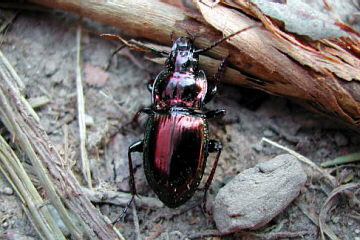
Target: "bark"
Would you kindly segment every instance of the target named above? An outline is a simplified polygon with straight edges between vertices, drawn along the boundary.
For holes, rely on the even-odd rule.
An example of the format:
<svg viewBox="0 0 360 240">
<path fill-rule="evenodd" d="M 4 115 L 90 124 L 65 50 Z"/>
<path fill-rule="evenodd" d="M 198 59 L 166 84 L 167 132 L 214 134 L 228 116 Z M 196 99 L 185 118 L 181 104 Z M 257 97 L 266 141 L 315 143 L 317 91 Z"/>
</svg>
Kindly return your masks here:
<svg viewBox="0 0 360 240">
<path fill-rule="evenodd" d="M 144 38 L 166 45 L 170 45 L 170 36 L 191 35 L 196 36 L 195 45 L 199 48 L 205 47 L 223 36 L 261 21 L 264 26 L 246 31 L 234 37 L 223 44 L 206 53 L 210 58 L 203 64 L 203 68 L 215 70 L 218 61 L 229 55 L 229 67 L 225 74 L 225 81 L 247 87 L 259 89 L 272 94 L 284 96 L 307 104 L 311 109 L 342 121 L 360 130 L 360 61 L 358 57 L 360 52 L 359 35 L 346 25 L 338 24 L 350 34 L 346 37 L 329 40 L 312 41 L 284 31 L 271 19 L 263 14 L 255 5 L 243 0 L 225 1 L 232 3 L 212 5 L 207 0 L 195 1 L 198 10 L 185 7 L 180 4 L 172 5 L 173 1 L 167 0 L 168 3 L 158 1 L 136 0 L 132 1 L 118 0 L 109 1 L 91 0 L 76 1 L 68 0 L 29 0 L 35 3 L 75 13 L 117 27 L 138 38 Z"/>
</svg>

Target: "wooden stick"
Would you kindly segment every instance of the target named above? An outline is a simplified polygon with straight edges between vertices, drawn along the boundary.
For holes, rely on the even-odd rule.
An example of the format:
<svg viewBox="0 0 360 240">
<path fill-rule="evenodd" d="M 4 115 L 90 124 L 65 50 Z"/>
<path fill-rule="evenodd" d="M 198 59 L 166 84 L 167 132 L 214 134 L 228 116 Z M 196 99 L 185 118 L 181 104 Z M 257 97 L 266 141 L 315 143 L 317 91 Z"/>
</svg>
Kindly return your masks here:
<svg viewBox="0 0 360 240">
<path fill-rule="evenodd" d="M 295 35 L 284 32 L 265 16 L 252 4 L 246 4 L 246 1 L 235 1 L 234 6 L 230 7 L 219 4 L 213 7 L 203 3 L 208 0 L 196 1 L 199 12 L 177 7 L 158 1 L 136 0 L 132 1 L 120 0 L 107 1 L 93 0 L 74 1 L 70 0 L 29 0 L 42 5 L 60 9 L 82 15 L 106 24 L 112 25 L 124 30 L 130 35 L 149 39 L 158 43 L 169 45 L 171 33 L 175 36 L 195 34 L 196 38 L 195 44 L 199 48 L 205 48 L 220 38 L 252 25 L 257 21 L 252 20 L 259 19 L 264 24 L 266 29 L 262 28 L 252 29 L 238 35 L 208 52 L 207 55 L 214 59 L 220 60 L 229 55 L 229 65 L 243 77 L 236 78 L 226 78 L 225 81 L 261 90 L 273 94 L 285 96 L 308 105 L 310 109 L 337 119 L 354 126 L 356 130 L 360 131 L 360 61 L 355 49 L 359 49 L 359 37 L 353 34 L 350 39 L 337 39 L 333 41 L 317 41 L 318 48 L 310 47 L 313 43 L 301 42 Z M 243 12 L 252 15 L 252 19 L 247 16 Z"/>
</svg>

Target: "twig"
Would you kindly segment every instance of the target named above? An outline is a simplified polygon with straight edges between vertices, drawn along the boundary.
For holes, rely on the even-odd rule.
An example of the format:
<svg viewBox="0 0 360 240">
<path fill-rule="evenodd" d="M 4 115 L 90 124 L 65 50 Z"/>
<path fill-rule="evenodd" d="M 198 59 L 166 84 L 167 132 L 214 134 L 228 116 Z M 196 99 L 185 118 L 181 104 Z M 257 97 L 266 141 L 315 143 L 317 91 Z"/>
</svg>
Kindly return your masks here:
<svg viewBox="0 0 360 240">
<path fill-rule="evenodd" d="M 82 169 L 82 173 L 84 177 L 88 187 L 91 188 L 92 186 L 90 166 L 87 154 L 86 143 L 86 135 L 85 112 L 85 103 L 83 91 L 81 72 L 81 59 L 80 55 L 81 51 L 81 37 L 82 33 L 81 26 L 81 18 L 77 29 L 76 42 L 77 49 L 76 62 L 76 78 L 77 98 L 78 120 L 79 124 L 80 144 L 81 157 Z"/>
<path fill-rule="evenodd" d="M 285 151 L 294 156 L 299 160 L 302 162 L 307 164 L 322 174 L 332 185 L 332 186 L 336 186 L 336 179 L 328 173 L 319 167 L 313 162 L 309 159 L 302 155 L 292 150 L 273 141 L 267 138 L 263 137 L 260 142 L 266 142 L 276 147 Z"/>
<path fill-rule="evenodd" d="M 33 184 L 30 179 L 22 165 L 16 155 L 10 147 L 2 137 L 0 134 L 0 169 L 11 185 L 16 192 L 22 202 L 23 206 L 34 226 L 37 230 L 39 234 L 44 240 L 49 239 L 65 239 L 62 233 L 55 223 L 49 212 L 47 208 L 39 208 L 37 207 L 43 204 L 43 200 Z"/>
<path fill-rule="evenodd" d="M 354 153 L 346 155 L 341 156 L 336 158 L 332 160 L 321 163 L 321 167 L 332 167 L 332 166 L 344 164 L 357 162 L 360 161 L 360 152 L 356 152 L 358 153 Z"/>
<path fill-rule="evenodd" d="M 145 44 L 140 42 L 133 39 L 132 39 L 128 41 L 124 39 L 120 36 L 111 34 L 101 34 L 101 37 L 112 39 L 120 40 L 123 44 L 130 48 L 134 50 L 142 51 L 156 54 L 163 57 L 167 57 L 169 54 L 169 52 L 164 50 L 157 50 L 157 49 Z M 122 47 L 121 46 L 119 50 L 121 50 Z"/>
<path fill-rule="evenodd" d="M 348 184 L 342 185 L 336 188 L 331 192 L 321 208 L 319 216 L 319 226 L 322 240 L 325 240 L 324 232 L 327 234 L 329 238 L 333 240 L 337 240 L 339 239 L 333 232 L 326 224 L 325 222 L 327 213 L 332 206 L 332 202 L 335 196 L 344 191 L 353 188 L 359 188 L 360 184 L 350 183 Z"/>
<path fill-rule="evenodd" d="M 125 206 L 126 206 L 132 196 L 131 194 L 127 193 L 120 192 L 107 190 L 97 189 L 91 189 L 83 187 L 82 189 L 85 194 L 89 200 L 95 203 L 108 203 L 116 205 Z M 139 197 L 135 196 L 136 203 L 137 207 L 157 209 L 164 207 L 164 204 L 159 200 L 155 198 L 148 197 L 142 196 Z"/>
</svg>

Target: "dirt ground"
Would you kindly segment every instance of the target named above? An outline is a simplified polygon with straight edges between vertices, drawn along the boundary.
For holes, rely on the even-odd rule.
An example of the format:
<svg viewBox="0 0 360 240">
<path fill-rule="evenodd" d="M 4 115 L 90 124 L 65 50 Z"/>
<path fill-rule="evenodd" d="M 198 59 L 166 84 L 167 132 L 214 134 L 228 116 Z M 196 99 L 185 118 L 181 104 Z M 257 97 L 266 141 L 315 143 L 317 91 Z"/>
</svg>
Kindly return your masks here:
<svg viewBox="0 0 360 240">
<path fill-rule="evenodd" d="M 339 156 L 360 151 L 360 139 L 358 134 L 338 123 L 313 113 L 286 99 L 272 96 L 254 90 L 224 85 L 220 96 L 206 106 L 210 109 L 225 108 L 228 114 L 222 119 L 212 121 L 210 129 L 213 138 L 221 139 L 224 148 L 210 193 L 209 202 L 219 189 L 239 172 L 284 152 L 267 144 L 259 144 L 262 137 L 267 137 L 307 157 L 318 165 Z M 119 30 L 87 20 L 83 20 L 82 53 L 84 89 L 88 119 L 88 148 L 94 186 L 120 191 L 129 191 L 128 181 L 127 148 L 131 143 L 143 136 L 145 118 L 141 118 L 140 126 L 134 129 L 125 126 L 140 107 L 150 104 L 150 95 L 145 85 L 150 76 L 155 76 L 163 67 L 146 60 L 144 54 L 125 49 L 113 57 L 110 64 L 109 57 L 120 44 L 99 37 L 100 33 L 120 34 Z M 1 50 L 16 70 L 26 85 L 27 98 L 46 96 L 50 99 L 49 103 L 37 109 L 42 125 L 61 153 L 63 150 L 63 127 L 66 123 L 69 127 L 71 156 L 75 161 L 80 158 L 76 101 L 76 28 L 79 17 L 56 11 L 35 12 L 25 11 L 17 12 L 0 10 L 0 19 L 3 23 L 16 13 L 16 17 L 0 37 Z M 200 207 L 191 208 L 201 194 L 200 192 L 188 203 L 176 210 L 165 208 L 152 210 L 138 208 L 138 214 L 142 236 L 146 239 L 184 239 L 188 234 L 202 232 L 216 227 L 210 216 L 204 215 Z M 306 171 L 310 176 L 299 197 L 278 216 L 256 232 L 266 234 L 280 232 L 310 232 L 302 239 L 320 239 L 318 228 L 309 217 L 309 211 L 318 214 L 331 189 L 319 179 L 311 177 L 311 171 Z M 39 239 L 15 194 L 11 193 L 9 186 L 4 177 L 0 174 L 0 238 L 4 233 L 17 239 Z M 341 195 L 328 213 L 327 224 L 341 240 L 360 240 L 360 206 L 354 204 L 354 199 Z M 146 182 L 142 166 L 142 154 L 135 154 L 135 175 L 138 192 L 142 195 L 156 197 Z M 333 173 L 341 183 L 359 181 L 360 175 L 359 165 L 339 166 Z M 120 231 L 130 239 L 135 239 L 132 215 L 130 212 L 123 222 L 117 224 Z M 112 219 L 118 218 L 123 207 L 107 204 L 97 205 L 104 215 Z M 242 233 L 220 238 L 223 239 L 258 239 Z M 208 173 L 215 155 L 210 155 L 206 172 Z M 79 174 L 79 165 L 75 164 L 73 170 Z"/>
</svg>

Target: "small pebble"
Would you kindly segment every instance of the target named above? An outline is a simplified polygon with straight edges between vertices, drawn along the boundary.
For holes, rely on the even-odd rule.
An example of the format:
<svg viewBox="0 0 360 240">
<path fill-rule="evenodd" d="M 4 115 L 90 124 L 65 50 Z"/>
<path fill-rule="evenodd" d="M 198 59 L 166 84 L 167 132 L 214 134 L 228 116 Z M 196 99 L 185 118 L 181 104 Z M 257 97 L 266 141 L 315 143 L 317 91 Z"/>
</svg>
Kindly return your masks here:
<svg viewBox="0 0 360 240">
<path fill-rule="evenodd" d="M 274 132 L 271 130 L 268 129 L 264 131 L 263 134 L 265 137 L 269 138 L 274 136 Z"/>
<path fill-rule="evenodd" d="M 2 194 L 9 195 L 13 195 L 14 192 L 12 188 L 8 187 L 6 187 L 0 190 L 0 191 Z"/>
<path fill-rule="evenodd" d="M 7 221 L 5 221 L 2 225 L 2 226 L 5 230 L 8 226 L 9 225 Z"/>
<path fill-rule="evenodd" d="M 355 229 L 355 233 L 358 234 L 360 234 L 360 229 Z"/>
<path fill-rule="evenodd" d="M 85 124 L 87 127 L 91 127 L 94 126 L 94 120 L 92 116 L 85 114 Z"/>
<path fill-rule="evenodd" d="M 48 61 L 45 66 L 44 69 L 45 75 L 46 77 L 50 77 L 55 74 L 58 70 L 58 66 L 56 62 L 54 61 Z"/>
<path fill-rule="evenodd" d="M 257 143 L 253 145 L 252 148 L 254 150 L 259 153 L 260 152 L 261 152 L 263 148 L 262 144 L 258 143 Z"/>
</svg>

